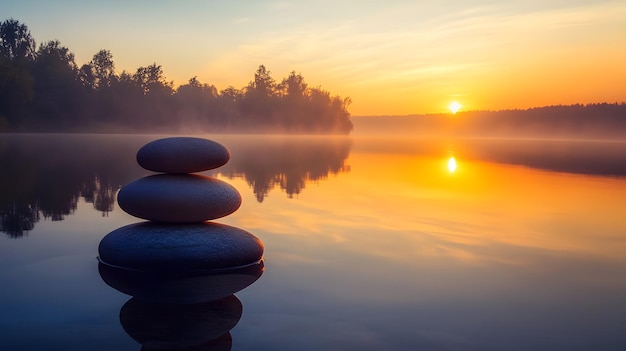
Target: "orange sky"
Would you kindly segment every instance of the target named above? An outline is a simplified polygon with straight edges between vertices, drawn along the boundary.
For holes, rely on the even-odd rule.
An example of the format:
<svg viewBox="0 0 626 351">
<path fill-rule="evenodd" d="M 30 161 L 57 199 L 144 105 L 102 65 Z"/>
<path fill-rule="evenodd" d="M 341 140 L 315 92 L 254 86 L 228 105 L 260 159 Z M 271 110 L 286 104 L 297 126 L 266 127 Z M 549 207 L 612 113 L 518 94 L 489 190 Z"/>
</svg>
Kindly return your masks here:
<svg viewBox="0 0 626 351">
<path fill-rule="evenodd" d="M 626 101 L 626 1 L 563 1 L 515 0 L 499 3 L 482 0 L 444 0 L 436 2 L 397 0 L 386 2 L 349 0 L 341 1 L 245 1 L 218 3 L 202 1 L 171 2 L 167 1 L 134 1 L 82 2 L 67 0 L 43 3 L 29 0 L 1 2 L 0 12 L 27 24 L 38 43 L 56 38 L 75 53 L 77 64 L 87 63 L 99 49 L 109 49 L 113 54 L 118 73 L 124 70 L 134 72 L 139 66 L 161 64 L 167 77 L 177 85 L 196 75 L 201 82 L 212 84 L 221 90 L 229 86 L 242 88 L 251 80 L 258 65 L 264 64 L 278 81 L 293 70 L 302 74 L 308 83 L 354 101 L 349 111 L 354 115 L 395 115 L 446 112 L 450 101 L 457 100 L 467 110 L 521 108 L 558 104 Z"/>
</svg>

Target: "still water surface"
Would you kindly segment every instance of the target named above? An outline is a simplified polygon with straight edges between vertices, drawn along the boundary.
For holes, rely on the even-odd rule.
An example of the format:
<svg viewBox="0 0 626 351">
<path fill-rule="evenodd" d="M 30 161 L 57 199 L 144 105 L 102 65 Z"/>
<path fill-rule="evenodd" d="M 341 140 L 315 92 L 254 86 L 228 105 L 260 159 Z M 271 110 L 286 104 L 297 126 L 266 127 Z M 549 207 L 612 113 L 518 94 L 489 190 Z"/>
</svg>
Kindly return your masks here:
<svg viewBox="0 0 626 351">
<path fill-rule="evenodd" d="M 418 140 L 395 137 L 271 137 L 218 135 L 209 137 L 226 145 L 232 154 L 230 163 L 208 174 L 229 182 L 241 192 L 244 201 L 238 212 L 216 221 L 244 229 L 258 236 L 265 244 L 265 272 L 257 282 L 235 295 L 242 307 L 240 320 L 221 341 L 196 348 L 214 350 L 625 350 L 626 346 L 626 143 L 500 140 Z M 82 135 L 0 135 L 0 345 L 7 350 L 140 350 L 143 346 L 122 325 L 131 307 L 130 298 L 105 284 L 97 271 L 97 245 L 104 235 L 121 226 L 140 221 L 119 210 L 114 198 L 120 186 L 148 174 L 133 161 L 138 147 L 160 136 Z M 225 322 L 210 308 L 204 321 L 183 308 L 176 313 L 190 316 L 185 329 L 208 335 Z M 133 323 L 151 324 L 150 316 L 138 311 Z"/>
</svg>

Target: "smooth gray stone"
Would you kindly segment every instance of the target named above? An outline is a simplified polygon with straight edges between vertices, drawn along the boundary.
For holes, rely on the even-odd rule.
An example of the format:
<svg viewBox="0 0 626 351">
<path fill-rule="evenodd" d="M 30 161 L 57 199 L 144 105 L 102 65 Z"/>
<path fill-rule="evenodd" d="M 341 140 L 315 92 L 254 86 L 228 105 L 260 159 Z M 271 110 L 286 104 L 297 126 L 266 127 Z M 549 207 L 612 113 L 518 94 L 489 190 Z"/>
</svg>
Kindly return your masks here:
<svg viewBox="0 0 626 351">
<path fill-rule="evenodd" d="M 242 199 L 237 189 L 227 183 L 212 177 L 187 174 L 159 174 L 138 179 L 122 187 L 119 192 L 117 198 L 120 208 L 132 215 L 140 218 L 159 222 L 184 223 L 202 222 L 226 216 L 234 212 L 240 207 Z"/>
<path fill-rule="evenodd" d="M 191 173 L 204 171 L 220 167 L 228 162 L 230 158 L 230 153 L 224 146 L 214 141 L 202 138 L 188 137 L 172 137 L 152 141 L 145 145 L 138 151 L 136 156 L 138 164 L 145 169 L 156 172 L 173 173 Z"/>
<path fill-rule="evenodd" d="M 252 234 L 236 227 L 212 222 L 189 224 L 162 224 L 150 222 L 141 222 L 119 228 L 106 235 L 101 241 L 98 249 L 100 262 L 110 266 L 126 269 L 147 272 L 155 272 L 172 275 L 217 273 L 256 264 L 262 259 L 264 248 L 262 242 Z"/>
</svg>

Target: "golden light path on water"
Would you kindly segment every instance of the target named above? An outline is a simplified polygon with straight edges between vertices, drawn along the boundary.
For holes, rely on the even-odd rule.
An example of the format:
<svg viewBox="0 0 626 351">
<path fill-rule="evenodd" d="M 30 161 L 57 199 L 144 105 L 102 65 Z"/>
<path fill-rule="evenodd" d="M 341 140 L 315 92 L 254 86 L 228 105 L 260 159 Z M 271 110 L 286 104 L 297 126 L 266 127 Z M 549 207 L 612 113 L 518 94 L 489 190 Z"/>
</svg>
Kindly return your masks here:
<svg viewBox="0 0 626 351">
<path fill-rule="evenodd" d="M 533 250 L 574 253 L 580 256 L 597 256 L 623 261 L 624 245 L 606 245 L 606 241 L 598 240 L 596 235 L 622 237 L 623 213 L 619 204 L 626 195 L 626 184 L 623 180 L 603 179 L 560 173 L 544 172 L 516 165 L 498 164 L 463 158 L 463 172 L 459 173 L 457 157 L 445 156 L 445 147 L 439 155 L 417 155 L 405 152 L 393 153 L 361 152 L 356 148 L 345 163 L 351 166 L 349 172 L 332 175 L 322 182 L 309 184 L 296 198 L 290 199 L 275 188 L 261 204 L 244 191 L 244 204 L 237 213 L 226 218 L 234 224 L 255 231 L 273 233 L 265 236 L 269 256 L 301 260 L 321 259 L 317 250 L 323 247 L 326 254 L 352 251 L 411 265 L 420 256 L 424 263 L 446 257 L 476 264 L 492 262 L 539 267 L 542 263 L 533 259 L 533 255 L 518 252 Z M 298 259 L 290 250 L 281 251 L 284 237 L 297 236 L 304 245 Z M 230 179 L 229 182 L 244 190 L 248 186 L 240 179 Z"/>
</svg>

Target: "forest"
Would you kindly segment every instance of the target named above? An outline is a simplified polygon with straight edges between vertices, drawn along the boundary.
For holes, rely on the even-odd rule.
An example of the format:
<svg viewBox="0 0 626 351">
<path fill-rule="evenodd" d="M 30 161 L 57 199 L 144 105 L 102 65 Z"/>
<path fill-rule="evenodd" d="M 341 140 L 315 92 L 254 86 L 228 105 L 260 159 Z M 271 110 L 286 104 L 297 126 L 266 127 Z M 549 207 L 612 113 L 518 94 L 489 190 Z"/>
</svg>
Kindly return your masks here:
<svg viewBox="0 0 626 351">
<path fill-rule="evenodd" d="M 185 84 L 175 87 L 173 81 L 168 81 L 161 66 L 155 63 L 137 68 L 135 72 L 123 71 L 117 74 L 112 52 L 104 49 L 97 52 L 89 62 L 79 66 L 75 61 L 74 54 L 58 40 L 47 41 L 37 46 L 27 26 L 13 18 L 0 23 L 0 132 L 113 132 L 117 133 L 136 132 L 196 133 L 207 132 L 327 134 L 349 134 L 353 127 L 348 109 L 351 99 L 332 95 L 319 87 L 309 87 L 302 76 L 294 71 L 280 81 L 276 81 L 264 65 L 260 65 L 248 85 L 240 89 L 231 86 L 219 92 L 214 85 L 201 82 L 194 76 Z"/>
</svg>

